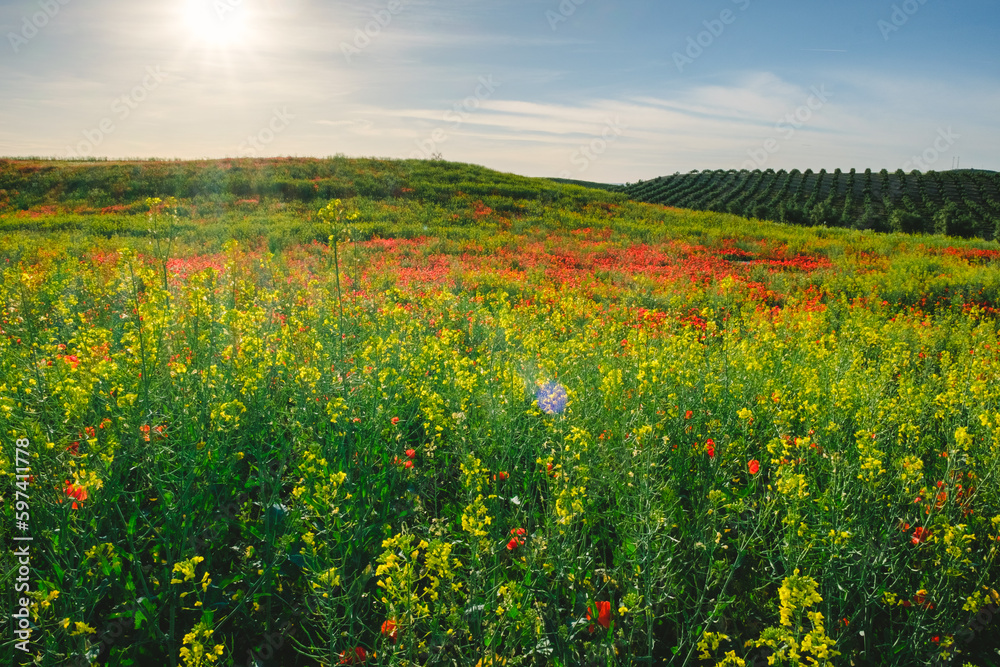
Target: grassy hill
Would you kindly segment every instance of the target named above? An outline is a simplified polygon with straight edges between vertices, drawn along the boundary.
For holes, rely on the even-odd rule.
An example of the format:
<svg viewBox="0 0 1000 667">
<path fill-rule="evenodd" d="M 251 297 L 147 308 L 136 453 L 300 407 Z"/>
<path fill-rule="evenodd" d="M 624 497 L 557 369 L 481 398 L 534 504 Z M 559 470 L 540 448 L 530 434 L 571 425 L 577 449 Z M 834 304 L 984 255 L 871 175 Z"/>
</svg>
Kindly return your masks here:
<svg viewBox="0 0 1000 667">
<path fill-rule="evenodd" d="M 995 238 L 1000 222 L 1000 173 L 979 170 L 918 173 L 857 171 L 844 172 L 780 171 L 764 171 L 717 170 L 673 175 L 627 185 L 623 190 L 631 199 L 674 207 L 723 212 L 787 223 L 914 233 L 944 233 L 955 236 Z"/>
<path fill-rule="evenodd" d="M 172 197 L 195 201 L 212 201 L 225 204 L 248 198 L 265 198 L 287 202 L 326 201 L 333 198 L 414 198 L 429 201 L 444 201 L 457 191 L 473 196 L 487 196 L 513 199 L 558 198 L 567 190 L 546 179 L 534 179 L 496 172 L 479 166 L 438 161 L 333 158 L 324 159 L 304 158 L 242 159 L 202 161 L 21 161 L 0 159 L 0 212 L 23 210 L 42 205 L 59 205 L 87 212 L 114 206 L 129 206 L 150 197 Z"/>
</svg>

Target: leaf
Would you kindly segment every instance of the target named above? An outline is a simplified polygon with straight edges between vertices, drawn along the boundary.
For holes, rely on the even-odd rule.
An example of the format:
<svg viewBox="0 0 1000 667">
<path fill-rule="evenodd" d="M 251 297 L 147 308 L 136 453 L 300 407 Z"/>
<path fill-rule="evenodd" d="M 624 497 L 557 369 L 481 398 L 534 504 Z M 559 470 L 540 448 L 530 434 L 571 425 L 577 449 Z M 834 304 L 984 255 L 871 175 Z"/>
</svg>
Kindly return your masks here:
<svg viewBox="0 0 1000 667">
<path fill-rule="evenodd" d="M 223 580 L 220 588 L 223 589 L 234 583 L 238 583 L 244 579 L 245 575 L 244 573 L 240 573 L 233 576 Z"/>
</svg>

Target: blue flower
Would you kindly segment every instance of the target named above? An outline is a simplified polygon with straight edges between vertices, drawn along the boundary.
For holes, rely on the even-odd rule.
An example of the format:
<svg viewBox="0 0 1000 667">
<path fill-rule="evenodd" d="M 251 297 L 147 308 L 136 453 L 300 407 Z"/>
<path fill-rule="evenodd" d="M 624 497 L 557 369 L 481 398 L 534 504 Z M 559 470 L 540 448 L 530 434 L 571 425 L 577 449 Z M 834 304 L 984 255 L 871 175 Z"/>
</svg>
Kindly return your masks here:
<svg viewBox="0 0 1000 667">
<path fill-rule="evenodd" d="M 536 395 L 538 406 L 542 411 L 548 414 L 558 414 L 563 412 L 566 408 L 568 397 L 565 387 L 555 381 L 550 381 L 539 388 Z"/>
</svg>

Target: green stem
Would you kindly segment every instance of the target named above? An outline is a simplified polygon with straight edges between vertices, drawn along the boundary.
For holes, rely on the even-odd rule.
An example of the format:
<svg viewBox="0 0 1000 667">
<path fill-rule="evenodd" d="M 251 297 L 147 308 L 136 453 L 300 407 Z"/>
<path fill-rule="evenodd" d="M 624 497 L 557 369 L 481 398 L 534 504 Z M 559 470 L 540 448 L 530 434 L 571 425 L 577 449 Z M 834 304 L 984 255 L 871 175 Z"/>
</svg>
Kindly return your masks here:
<svg viewBox="0 0 1000 667">
<path fill-rule="evenodd" d="M 339 268 L 338 241 L 336 231 L 333 236 L 335 271 L 335 275 L 337 294 L 337 298 L 339 310 L 339 320 L 338 333 L 340 352 L 340 358 L 342 362 L 344 358 L 343 348 L 344 330 L 343 308 L 342 303 L 341 289 L 339 277 Z"/>
</svg>

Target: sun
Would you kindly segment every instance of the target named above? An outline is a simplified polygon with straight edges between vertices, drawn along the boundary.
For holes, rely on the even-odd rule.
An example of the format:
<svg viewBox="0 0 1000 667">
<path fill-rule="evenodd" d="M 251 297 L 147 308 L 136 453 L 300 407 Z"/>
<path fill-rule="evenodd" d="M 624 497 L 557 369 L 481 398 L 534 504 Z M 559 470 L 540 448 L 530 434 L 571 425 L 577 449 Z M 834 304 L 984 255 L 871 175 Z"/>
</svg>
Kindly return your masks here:
<svg viewBox="0 0 1000 667">
<path fill-rule="evenodd" d="M 237 44 L 246 38 L 248 34 L 246 0 L 185 0 L 184 13 L 186 27 L 197 40 L 209 46 L 219 48 Z"/>
</svg>

